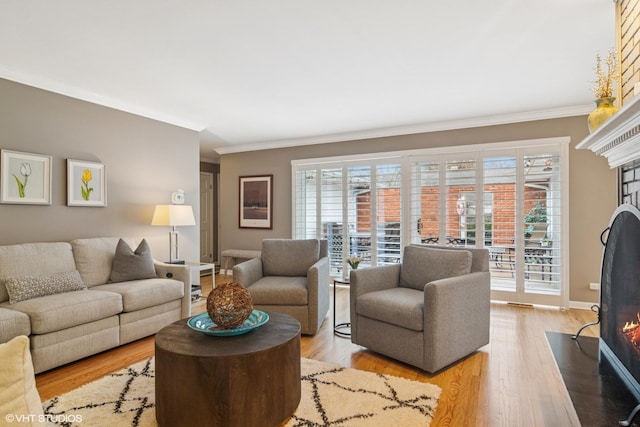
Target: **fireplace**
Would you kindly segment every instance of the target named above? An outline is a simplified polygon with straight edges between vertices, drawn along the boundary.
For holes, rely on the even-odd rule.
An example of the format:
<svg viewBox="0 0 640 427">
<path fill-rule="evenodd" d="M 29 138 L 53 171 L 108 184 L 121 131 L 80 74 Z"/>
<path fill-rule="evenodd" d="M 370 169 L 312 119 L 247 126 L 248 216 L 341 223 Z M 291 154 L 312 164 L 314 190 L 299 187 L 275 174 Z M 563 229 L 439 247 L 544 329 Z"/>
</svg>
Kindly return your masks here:
<svg viewBox="0 0 640 427">
<path fill-rule="evenodd" d="M 610 225 L 602 262 L 600 314 L 600 354 L 608 360 L 640 403 L 640 209 L 630 204 L 623 204 L 614 211 Z"/>
<path fill-rule="evenodd" d="M 606 157 L 611 168 L 617 168 L 619 175 L 618 185 L 620 206 L 615 211 L 609 224 L 608 234 L 602 261 L 599 315 L 600 329 L 599 347 L 600 359 L 606 359 L 631 392 L 637 402 L 640 402 L 640 204 L 640 96 L 635 96 L 604 124 L 578 144 L 576 148 L 589 149 L 596 154 Z M 619 423 L 628 426 L 640 409 L 639 403 L 625 421 Z"/>
</svg>

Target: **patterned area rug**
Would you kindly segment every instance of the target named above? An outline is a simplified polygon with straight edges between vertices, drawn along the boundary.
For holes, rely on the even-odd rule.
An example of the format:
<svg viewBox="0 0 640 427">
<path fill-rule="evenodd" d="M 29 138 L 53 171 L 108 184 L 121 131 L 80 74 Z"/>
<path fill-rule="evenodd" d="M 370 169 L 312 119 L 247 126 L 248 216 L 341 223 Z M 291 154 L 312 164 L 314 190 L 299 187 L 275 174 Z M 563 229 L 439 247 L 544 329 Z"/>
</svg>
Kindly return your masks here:
<svg viewBox="0 0 640 427">
<path fill-rule="evenodd" d="M 434 415 L 441 389 L 433 384 L 412 381 L 388 375 L 381 375 L 325 363 L 309 359 L 302 359 L 302 397 L 299 407 L 286 425 L 287 427 L 344 426 L 428 426 Z M 46 414 L 59 425 L 72 426 L 156 426 L 154 403 L 154 358 L 143 361 L 43 403 Z"/>
</svg>

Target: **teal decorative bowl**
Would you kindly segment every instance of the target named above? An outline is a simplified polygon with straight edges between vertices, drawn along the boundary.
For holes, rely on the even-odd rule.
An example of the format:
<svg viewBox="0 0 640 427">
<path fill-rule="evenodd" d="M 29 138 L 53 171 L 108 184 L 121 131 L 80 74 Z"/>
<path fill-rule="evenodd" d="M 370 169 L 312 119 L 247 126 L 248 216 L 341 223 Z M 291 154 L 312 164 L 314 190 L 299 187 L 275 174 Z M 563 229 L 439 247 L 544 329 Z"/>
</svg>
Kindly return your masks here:
<svg viewBox="0 0 640 427">
<path fill-rule="evenodd" d="M 237 327 L 229 329 L 226 329 L 215 324 L 206 312 L 192 317 L 188 319 L 187 324 L 191 329 L 208 335 L 219 336 L 231 336 L 244 334 L 249 332 L 254 329 L 263 325 L 269 320 L 269 315 L 263 311 L 254 309 L 250 315 L 242 324 Z"/>
</svg>

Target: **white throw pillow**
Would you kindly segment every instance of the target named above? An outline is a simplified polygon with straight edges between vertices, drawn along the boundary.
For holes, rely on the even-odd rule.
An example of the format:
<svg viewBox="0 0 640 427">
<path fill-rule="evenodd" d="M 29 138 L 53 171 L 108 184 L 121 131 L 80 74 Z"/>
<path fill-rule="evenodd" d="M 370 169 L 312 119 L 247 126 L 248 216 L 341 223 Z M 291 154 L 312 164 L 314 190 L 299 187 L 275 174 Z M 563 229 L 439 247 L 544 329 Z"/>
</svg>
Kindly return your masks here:
<svg viewBox="0 0 640 427">
<path fill-rule="evenodd" d="M 0 422 L 5 422 L 22 426 L 40 426 L 45 425 L 43 407 L 36 387 L 34 370 L 29 348 L 29 339 L 25 336 L 18 336 L 6 343 L 0 344 L 0 393 Z"/>
</svg>

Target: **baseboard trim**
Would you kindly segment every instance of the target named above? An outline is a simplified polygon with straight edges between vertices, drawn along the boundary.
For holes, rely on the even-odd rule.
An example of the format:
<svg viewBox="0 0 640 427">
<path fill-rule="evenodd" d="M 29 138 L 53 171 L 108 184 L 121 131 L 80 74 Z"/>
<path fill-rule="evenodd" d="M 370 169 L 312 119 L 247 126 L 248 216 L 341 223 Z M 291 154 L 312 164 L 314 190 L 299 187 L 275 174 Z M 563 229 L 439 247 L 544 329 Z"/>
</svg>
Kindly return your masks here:
<svg viewBox="0 0 640 427">
<path fill-rule="evenodd" d="M 515 307 L 530 308 L 541 307 L 545 307 L 556 308 L 562 310 L 566 309 L 565 307 L 549 306 L 534 304 L 522 303 L 516 302 L 495 300 L 491 300 L 491 303 L 503 304 L 510 305 Z M 587 310 L 592 311 L 591 306 L 600 304 L 596 302 L 574 301 L 570 301 L 568 309 L 574 309 Z"/>
<path fill-rule="evenodd" d="M 569 308 L 573 309 L 590 310 L 593 305 L 599 305 L 599 302 L 594 302 L 574 301 L 570 301 L 569 304 Z"/>
</svg>

